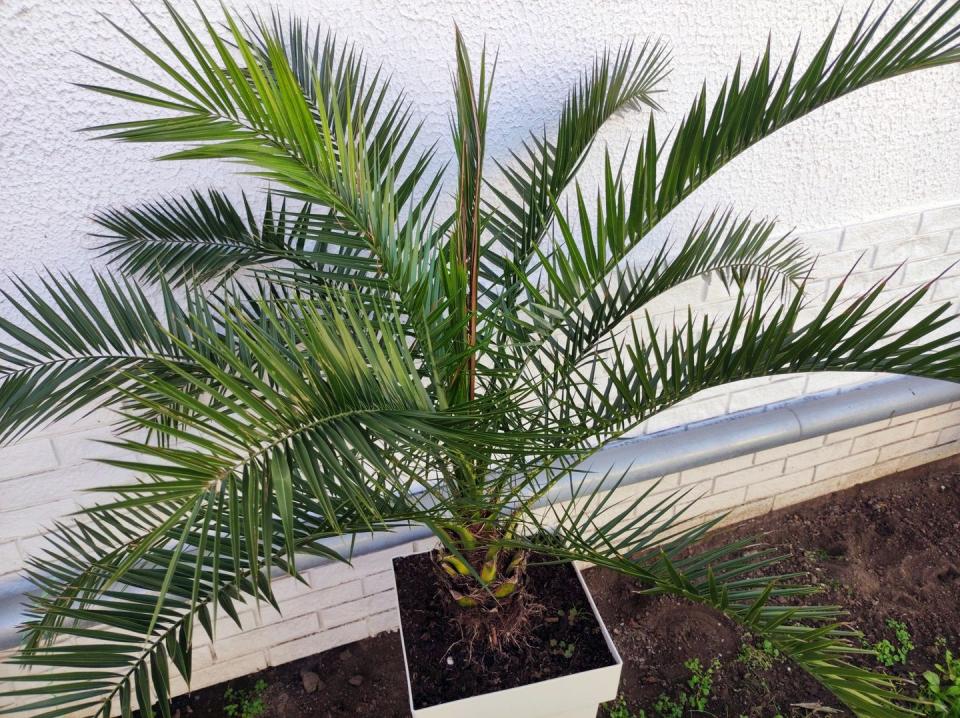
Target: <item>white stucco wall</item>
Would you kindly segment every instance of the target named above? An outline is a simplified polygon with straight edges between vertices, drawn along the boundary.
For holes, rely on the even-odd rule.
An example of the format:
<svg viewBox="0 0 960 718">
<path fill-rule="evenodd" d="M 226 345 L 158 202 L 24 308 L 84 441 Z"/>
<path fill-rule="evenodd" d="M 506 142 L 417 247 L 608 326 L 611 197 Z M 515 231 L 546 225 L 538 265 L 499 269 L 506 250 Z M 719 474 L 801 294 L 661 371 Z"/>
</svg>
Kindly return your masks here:
<svg viewBox="0 0 960 718">
<path fill-rule="evenodd" d="M 774 48 L 783 57 L 801 31 L 808 56 L 842 7 L 846 7 L 842 30 L 849 30 L 870 0 L 756 0 L 734 3 L 723 0 L 602 0 L 552 0 L 475 2 L 440 0 L 278 0 L 278 6 L 310 17 L 358 43 L 407 90 L 425 124 L 423 138 L 440 138 L 441 155 L 449 154 L 447 115 L 449 108 L 453 25 L 457 22 L 476 48 L 484 38 L 500 52 L 490 127 L 490 155 L 501 158 L 531 130 L 549 125 L 570 83 L 599 49 L 630 39 L 661 38 L 673 49 L 674 61 L 660 126 L 664 130 L 679 120 L 704 78 L 715 89 L 741 53 L 748 63 L 762 49 L 771 30 Z M 77 50 L 138 71 L 146 66 L 97 13 L 102 10 L 126 28 L 145 28 L 126 0 L 75 0 L 71 2 L 4 0 L 0 5 L 0 170 L 2 181 L 0 264 L 5 271 L 30 272 L 44 264 L 85 274 L 93 257 L 81 249 L 93 210 L 210 184 L 232 188 L 238 182 L 212 163 L 166 164 L 147 162 L 157 148 L 86 141 L 75 129 L 120 118 L 127 108 L 69 84 L 104 81 L 109 75 L 78 55 Z M 900 78 L 845 99 L 784 131 L 728 166 L 689 201 L 680 216 L 690 216 L 702 207 L 727 204 L 779 216 L 787 225 L 809 230 L 950 202 L 960 196 L 960 147 L 955 134 L 960 121 L 960 68 L 946 68 Z M 644 128 L 641 116 L 630 113 L 612 122 L 603 137 L 617 147 Z M 163 20 L 161 0 L 137 2 L 153 19 Z M 589 161 L 582 177 L 589 184 L 599 165 Z M 271 0 L 235 3 L 267 11 Z M 192 2 L 176 0 L 184 13 L 192 16 Z M 200 1 L 212 13 L 218 13 L 216 0 Z M 895 7 L 904 8 L 911 0 L 897 0 Z"/>
<path fill-rule="evenodd" d="M 503 159 L 531 130 L 551 125 L 568 87 L 599 50 L 631 39 L 662 38 L 674 55 L 659 125 L 662 134 L 677 123 L 704 79 L 715 90 L 741 54 L 748 65 L 763 48 L 770 32 L 776 56 L 784 57 L 802 32 L 804 57 L 811 54 L 844 5 L 840 37 L 851 28 L 870 0 L 810 0 L 788 3 L 771 0 L 731 3 L 724 0 L 674 0 L 670 2 L 562 0 L 475 2 L 403 0 L 399 2 L 278 0 L 277 7 L 308 17 L 363 46 L 370 60 L 393 72 L 396 88 L 405 88 L 424 124 L 423 142 L 439 139 L 439 160 L 450 157 L 448 121 L 453 28 L 457 22 L 477 50 L 484 39 L 500 53 L 489 130 L 489 156 Z M 97 13 L 102 12 L 146 39 L 148 29 L 127 0 L 76 0 L 71 3 L 5 0 L 0 5 L 0 174 L 3 196 L 0 205 L 0 269 L 28 276 L 45 266 L 75 273 L 90 287 L 90 267 L 103 267 L 91 249 L 89 216 L 96 210 L 210 186 L 234 191 L 244 183 L 222 164 L 149 162 L 161 148 L 92 141 L 76 129 L 129 117 L 140 110 L 82 90 L 70 83 L 114 82 L 112 75 L 77 55 L 78 51 L 138 72 L 151 68 Z M 784 227 L 809 232 L 953 203 L 960 198 L 960 105 L 955 101 L 960 87 L 960 66 L 905 76 L 849 96 L 782 131 L 724 168 L 663 224 L 681 230 L 699 213 L 721 205 L 781 218 Z M 616 152 L 641 136 L 646 117 L 629 112 L 611 121 L 600 139 Z M 587 188 L 597 184 L 601 166 L 598 146 L 579 176 Z M 165 22 L 161 0 L 141 0 L 138 4 L 154 21 Z M 268 12 L 272 0 L 236 4 Z M 220 10 L 217 0 L 200 0 L 214 18 Z M 175 2 L 187 17 L 196 15 L 191 1 Z M 0 297 L 0 316 L 12 317 L 10 306 Z M 829 258 L 845 267 L 852 253 Z M 700 301 L 699 289 L 676 299 Z M 911 3 L 897 0 L 891 17 Z M 829 242 L 821 248 L 826 254 L 835 249 Z"/>
</svg>

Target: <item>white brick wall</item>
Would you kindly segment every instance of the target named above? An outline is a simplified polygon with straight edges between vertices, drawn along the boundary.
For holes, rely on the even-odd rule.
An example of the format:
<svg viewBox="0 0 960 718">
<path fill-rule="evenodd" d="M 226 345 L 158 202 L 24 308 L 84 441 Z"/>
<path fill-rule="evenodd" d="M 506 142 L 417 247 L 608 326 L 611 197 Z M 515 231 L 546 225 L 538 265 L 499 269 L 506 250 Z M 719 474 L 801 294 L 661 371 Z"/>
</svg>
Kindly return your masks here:
<svg viewBox="0 0 960 718">
<path fill-rule="evenodd" d="M 960 402 L 745 455 L 666 477 L 659 490 L 690 486 L 702 499 L 688 515 L 704 517 L 732 510 L 729 521 L 742 519 L 957 453 L 955 442 L 960 436 Z M 316 567 L 305 572 L 306 585 L 285 578 L 275 585 L 284 613 L 244 607 L 242 630 L 220 615 L 214 646 L 198 637 L 193 687 L 202 687 L 395 628 L 390 557 L 431 547 L 431 542 L 417 542 L 359 558 L 353 567 L 338 565 Z M 80 492 L 90 486 L 123 480 L 122 473 L 84 460 L 91 456 L 105 456 L 110 449 L 89 441 L 106 436 L 102 417 L 93 416 L 74 422 L 62 422 L 42 434 L 0 451 L 0 582 L 20 570 L 25 555 L 39 546 L 45 526 L 84 504 Z M 958 206 L 816 233 L 809 240 L 820 252 L 867 253 L 849 285 L 866 286 L 905 258 L 931 257 L 911 264 L 896 277 L 897 289 L 922 280 L 960 256 L 960 210 Z M 641 429 L 647 433 L 809 393 L 831 390 L 870 379 L 875 375 L 846 376 L 832 374 L 744 383 L 706 393 L 654 419 Z M 849 255 L 841 262 L 820 262 L 819 291 L 831 289 L 848 267 Z M 673 299 L 678 302 L 703 299 L 717 307 L 725 301 L 715 287 L 703 285 Z M 941 300 L 958 286 L 960 275 L 956 269 L 938 283 Z M 0 665 L 0 685 L 13 668 Z M 643 485 L 621 490 L 626 496 Z"/>
<path fill-rule="evenodd" d="M 96 486 L 110 485 L 129 480 L 128 473 L 89 460 L 117 455 L 118 450 L 94 442 L 109 436 L 105 415 L 99 414 L 62 421 L 20 442 L 0 449 L 0 582 L 21 569 L 25 558 L 43 543 L 43 532 L 57 519 L 62 520 L 94 499 L 84 491 Z"/>
</svg>

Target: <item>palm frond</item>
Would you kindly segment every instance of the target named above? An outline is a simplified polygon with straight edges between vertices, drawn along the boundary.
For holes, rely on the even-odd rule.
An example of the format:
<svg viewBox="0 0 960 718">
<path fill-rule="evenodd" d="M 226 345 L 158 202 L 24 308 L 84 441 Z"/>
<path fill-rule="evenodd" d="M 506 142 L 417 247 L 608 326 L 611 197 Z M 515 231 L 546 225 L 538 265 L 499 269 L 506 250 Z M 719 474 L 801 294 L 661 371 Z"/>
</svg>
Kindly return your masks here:
<svg viewBox="0 0 960 718">
<path fill-rule="evenodd" d="M 302 60 L 308 51 L 289 44 L 306 36 L 295 24 L 286 33 L 263 22 L 257 25 L 254 39 L 225 11 L 228 40 L 223 38 L 203 14 L 203 37 L 167 2 L 179 36 L 175 42 L 147 18 L 160 43 L 188 69 L 187 78 L 127 32 L 116 28 L 167 77 L 172 86 L 166 87 L 101 62 L 102 66 L 165 97 L 182 97 L 173 116 L 117 123 L 93 128 L 100 136 L 124 141 L 182 143 L 190 146 L 162 157 L 169 160 L 222 159 L 238 161 L 251 166 L 253 173 L 282 186 L 285 193 L 330 211 L 342 229 L 364 241 L 378 271 L 405 303 L 420 295 L 421 289 L 402 285 L 399 278 L 410 263 L 419 260 L 399 252 L 405 245 L 395 240 L 409 229 L 429 227 L 441 176 L 429 171 L 432 149 L 411 160 L 407 111 L 396 109 L 381 116 L 377 99 L 385 91 L 378 79 L 368 83 L 362 56 L 348 52 L 337 54 L 332 43 L 326 45 L 318 65 Z M 90 89 L 140 103 L 152 104 L 140 94 L 96 85 Z M 366 125 L 379 121 L 388 122 L 373 133 L 391 138 L 371 149 Z M 310 70 L 312 92 L 302 87 L 300 74 Z M 373 115 L 361 118 L 353 109 L 366 106 Z M 423 307 L 408 307 L 412 314 L 423 314 Z"/>
<path fill-rule="evenodd" d="M 708 99 L 705 85 L 676 130 L 665 158 L 658 143 L 655 119 L 651 116 L 646 137 L 637 154 L 628 219 L 630 230 L 639 235 L 647 232 L 698 187 L 740 153 L 785 126 L 824 105 L 868 85 L 908 73 L 960 61 L 960 26 L 955 21 L 960 10 L 959 3 L 942 0 L 929 4 L 919 0 L 884 31 L 880 31 L 893 3 L 878 12 L 866 11 L 845 43 L 835 49 L 840 16 L 804 70 L 798 68 L 799 40 L 785 64 L 775 65 L 769 44 L 745 78 L 740 62 L 712 101 Z"/>
<path fill-rule="evenodd" d="M 643 322 L 633 321 L 623 337 L 612 339 L 603 350 L 590 354 L 577 368 L 561 370 L 546 382 L 547 404 L 554 407 L 560 423 L 589 424 L 614 429 L 611 435 L 596 434 L 594 438 L 611 438 L 660 411 L 707 388 L 755 377 L 819 371 L 886 372 L 952 380 L 960 379 L 960 332 L 949 327 L 956 319 L 947 304 L 910 315 L 930 290 L 929 283 L 881 306 L 886 281 L 877 283 L 871 290 L 842 305 L 842 283 L 810 318 L 804 319 L 805 302 L 801 291 L 784 303 L 773 301 L 771 283 L 762 279 L 753 298 L 742 290 L 728 316 L 695 318 L 690 309 L 686 321 L 662 331 L 647 314 Z M 908 313 L 911 318 L 909 326 L 902 328 Z"/>
<path fill-rule="evenodd" d="M 377 513 L 391 518 L 377 524 L 355 515 L 339 496 L 334 507 L 338 521 L 332 523 L 324 505 L 311 497 L 303 473 L 292 478 L 292 511 L 297 515 L 288 537 L 275 474 L 229 476 L 217 484 L 189 487 L 178 495 L 154 480 L 144 482 L 112 505 L 90 509 L 84 522 L 59 528 L 50 538 L 50 546 L 30 562 L 28 573 L 37 590 L 30 596 L 23 628 L 24 648 L 12 662 L 25 667 L 48 670 L 11 677 L 4 697 L 37 697 L 1 714 L 29 711 L 46 718 L 76 712 L 100 716 L 112 715 L 111 702 L 119 702 L 120 714 L 129 717 L 136 706 L 141 716 L 161 715 L 170 718 L 171 665 L 189 685 L 195 622 L 214 640 L 218 612 L 223 612 L 240 626 L 240 611 L 246 602 L 265 602 L 282 612 L 270 586 L 276 570 L 297 577 L 292 550 L 346 562 L 351 558 L 326 547 L 321 541 L 345 531 L 387 531 L 429 515 L 405 508 L 404 498 L 378 494 Z"/>
<path fill-rule="evenodd" d="M 380 266 L 361 237 L 350 231 L 330 212 L 315 212 L 308 203 L 297 210 L 288 209 L 286 199 L 277 206 L 269 191 L 262 217 L 258 220 L 246 195 L 242 195 L 240 210 L 221 192 L 211 190 L 205 195 L 195 191 L 188 196 L 167 198 L 137 206 L 98 212 L 93 219 L 106 231 L 93 235 L 105 241 L 98 247 L 120 273 L 155 282 L 163 281 L 173 286 L 217 281 L 223 283 L 242 270 L 268 276 L 275 281 L 288 280 L 288 285 L 306 291 L 313 287 L 357 288 L 384 294 L 389 292 L 389 284 L 380 276 Z"/>
<path fill-rule="evenodd" d="M 142 376 L 125 391 L 126 417 L 130 424 L 171 438 L 170 446 L 156 446 L 129 438 L 122 444 L 133 452 L 153 457 L 148 466 L 134 462 L 112 462 L 121 467 L 169 479 L 173 488 L 184 475 L 204 484 L 235 474 L 282 469 L 288 475 L 307 473 L 316 499 L 329 505 L 331 485 L 355 501 L 354 508 L 361 516 L 378 492 L 412 494 L 417 485 L 435 500 L 442 500 L 443 474 L 433 475 L 431 469 L 459 457 L 474 458 L 483 454 L 476 442 L 504 453 L 527 451 L 530 436 L 521 433 L 500 436 L 467 431 L 481 414 L 495 415 L 515 410 L 507 397 L 489 397 L 472 406 L 440 411 L 419 373 L 400 311 L 386 304 L 371 314 L 369 301 L 334 291 L 328 297 L 260 307 L 253 320 L 242 311 L 227 309 L 220 319 L 224 330 L 196 329 L 189 342 L 177 341 L 180 351 L 202 369 L 188 373 L 172 362 L 162 364 L 166 371 Z"/>
<path fill-rule="evenodd" d="M 662 44 L 646 43 L 639 47 L 629 42 L 615 52 L 607 51 L 601 54 L 570 91 L 561 109 L 555 137 L 533 134 L 520 150 L 513 153 L 513 165 L 499 165 L 508 188 L 490 187 L 496 203 L 488 207 L 491 248 L 484 256 L 484 280 L 492 282 L 510 285 L 520 278 L 511 274 L 522 268 L 543 237 L 553 218 L 552 205 L 580 168 L 597 134 L 606 121 L 619 113 L 644 107 L 659 109 L 655 97 L 668 72 L 669 54 Z"/>
<path fill-rule="evenodd" d="M 269 71 L 271 67 L 271 46 L 278 45 L 314 115 L 314 122 L 325 123 L 320 107 L 336 113 L 350 113 L 349 122 L 366 141 L 363 152 L 372 168 L 380 169 L 381 182 L 390 184 L 399 206 L 407 204 L 432 153 L 427 152 L 414 159 L 412 171 L 405 175 L 395 171 L 413 157 L 420 131 L 420 124 L 414 125 L 410 104 L 403 92 L 395 92 L 381 67 L 370 69 L 359 47 L 339 43 L 336 36 L 328 32 L 321 38 L 319 28 L 311 29 L 310 23 L 293 16 L 283 19 L 277 10 L 272 10 L 269 21 L 258 17 L 252 24 L 245 24 L 251 46 L 256 50 L 258 62 Z"/>
<path fill-rule="evenodd" d="M 135 376 L 155 374 L 170 376 L 165 366 L 178 366 L 187 373 L 200 367 L 181 350 L 176 339 L 189 342 L 193 329 L 216 325 L 206 299 L 200 295 L 188 296 L 188 309 L 182 308 L 169 288 L 162 287 L 160 309 L 155 309 L 153 303 L 133 281 L 106 275 L 94 275 L 97 291 L 92 297 L 74 277 L 49 273 L 41 278 L 42 293 L 30 287 L 23 278 L 12 277 L 13 289 L 0 292 L 19 317 L 20 323 L 0 318 L 0 441 L 9 441 L 42 424 L 65 417 L 75 411 L 115 405 L 122 400 L 121 390 L 135 381 Z"/>
<path fill-rule="evenodd" d="M 93 235 L 103 240 L 98 249 L 122 273 L 153 281 L 163 278 L 172 286 L 227 279 L 243 268 L 286 260 L 296 260 L 306 246 L 305 231 L 310 213 L 309 206 L 297 212 L 289 212 L 284 202 L 275 213 L 269 193 L 263 218 L 258 222 L 246 195 L 242 196 L 242 213 L 222 193 L 213 190 L 205 194 L 195 191 L 188 196 L 166 198 L 138 206 L 99 212 L 93 217 L 103 230 Z"/>
<path fill-rule="evenodd" d="M 697 505 L 686 490 L 659 493 L 656 481 L 631 499 L 612 500 L 623 479 L 609 476 L 603 480 L 577 479 L 577 472 L 561 471 L 571 482 L 570 498 L 562 502 L 550 502 L 543 510 L 525 511 L 516 524 L 521 537 L 507 543 L 561 559 L 583 561 L 638 579 L 638 593 L 672 595 L 713 608 L 758 637 L 768 640 L 858 715 L 879 718 L 905 718 L 916 713 L 903 706 L 908 700 L 898 690 L 904 680 L 860 667 L 852 661 L 872 651 L 858 646 L 861 634 L 847 627 L 841 608 L 809 602 L 809 597 L 819 592 L 818 586 L 798 582 L 803 574 L 769 574 L 785 556 L 748 538 L 697 553 L 695 547 L 723 516 L 691 527 L 686 517 Z"/>
<path fill-rule="evenodd" d="M 775 221 L 733 217 L 732 211 L 715 211 L 697 223 L 680 243 L 665 243 L 645 262 L 620 262 L 627 236 L 624 223 L 625 204 L 615 191 L 605 194 L 606 207 L 598 206 L 592 214 L 578 189 L 578 234 L 558 213 L 558 246 L 549 254 L 535 248 L 542 277 L 538 284 L 524 281 L 525 297 L 514 313 L 496 313 L 504 323 L 505 353 L 513 349 L 518 356 L 508 358 L 506 365 L 518 370 L 528 362 L 548 375 L 577 364 L 599 350 L 622 323 L 662 295 L 694 279 L 709 276 L 717 278 L 733 295 L 749 283 L 780 281 L 782 290 L 801 287 L 813 265 L 813 258 L 798 240 L 788 234 L 775 235 Z M 502 384 L 506 372 L 499 371 L 493 381 Z"/>
</svg>

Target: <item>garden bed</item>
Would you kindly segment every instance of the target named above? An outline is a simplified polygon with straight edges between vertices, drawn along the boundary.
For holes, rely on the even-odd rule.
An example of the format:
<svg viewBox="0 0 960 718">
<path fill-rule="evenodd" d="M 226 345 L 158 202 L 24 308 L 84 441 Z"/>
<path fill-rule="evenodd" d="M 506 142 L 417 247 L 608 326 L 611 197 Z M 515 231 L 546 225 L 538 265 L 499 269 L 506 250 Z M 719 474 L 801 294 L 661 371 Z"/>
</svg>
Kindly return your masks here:
<svg viewBox="0 0 960 718">
<path fill-rule="evenodd" d="M 790 556 L 780 570 L 809 572 L 823 588 L 822 602 L 842 604 L 849 609 L 851 623 L 863 631 L 871 644 L 883 641 L 890 672 L 904 676 L 928 670 L 944 653 L 938 639 L 955 649 L 960 645 L 960 460 L 950 459 L 889 477 L 747 521 L 720 532 L 711 542 L 760 535 Z M 621 687 L 628 713 L 644 709 L 648 717 L 667 716 L 684 691 L 692 696 L 698 690 L 688 684 L 693 673 L 705 676 L 710 684 L 705 710 L 719 716 L 809 715 L 820 706 L 839 708 L 838 704 L 808 676 L 714 612 L 670 598 L 637 596 L 631 581 L 600 569 L 584 574 L 624 661 Z M 226 705 L 243 703 L 235 696 L 254 695 L 262 702 L 261 716 L 283 718 L 360 716 L 397 717 L 409 715 L 398 633 L 388 633 L 232 681 L 232 697 L 225 699 L 228 685 L 214 686 L 174 700 L 182 718 L 221 718 Z"/>
</svg>

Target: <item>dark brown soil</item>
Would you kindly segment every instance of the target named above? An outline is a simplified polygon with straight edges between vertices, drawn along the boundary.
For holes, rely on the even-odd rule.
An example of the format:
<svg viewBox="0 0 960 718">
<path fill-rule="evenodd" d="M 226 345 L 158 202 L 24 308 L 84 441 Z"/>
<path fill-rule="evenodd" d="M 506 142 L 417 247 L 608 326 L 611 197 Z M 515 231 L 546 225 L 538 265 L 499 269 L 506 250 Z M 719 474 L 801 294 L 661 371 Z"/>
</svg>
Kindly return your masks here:
<svg viewBox="0 0 960 718">
<path fill-rule="evenodd" d="M 942 637 L 956 650 L 960 645 L 960 460 L 953 459 L 895 475 L 739 524 L 710 538 L 712 544 L 743 536 L 762 536 L 767 543 L 780 547 L 789 557 L 777 570 L 806 572 L 823 587 L 822 602 L 843 604 L 849 611 L 851 624 L 863 631 L 868 642 L 895 638 L 886 622 L 890 619 L 905 622 L 915 646 L 905 663 L 886 670 L 904 676 L 929 669 L 937 657 L 936 640 Z M 637 596 L 633 582 L 600 569 L 584 573 L 601 613 L 624 660 L 621 689 L 629 709 L 657 718 L 654 704 L 662 693 L 674 697 L 683 689 L 690 674 L 683 662 L 696 657 L 705 666 L 718 659 L 706 715 L 738 717 L 811 716 L 811 706 L 840 707 L 833 698 L 790 662 L 764 652 L 755 640 L 714 612 L 670 598 Z M 339 718 L 347 716 L 409 716 L 399 636 L 392 632 L 233 681 L 232 686 L 244 688 L 264 679 L 265 718 Z M 225 684 L 176 699 L 182 718 L 220 718 L 223 714 Z M 316 671 L 324 685 L 311 695 L 304 691 L 300 671 Z M 879 668 L 872 658 L 866 664 Z"/>
<path fill-rule="evenodd" d="M 537 563 L 538 557 L 531 557 L 525 579 L 527 607 L 535 606 L 537 614 L 521 643 L 509 650 L 491 651 L 484 644 L 474 645 L 466 638 L 454 615 L 461 610 L 443 594 L 444 588 L 437 580 L 434 561 L 428 552 L 395 560 L 400 609 L 409 661 L 415 708 L 420 708 L 611 665 L 613 661 L 584 591 L 571 565 Z"/>
<path fill-rule="evenodd" d="M 334 718 L 364 716 L 383 718 L 409 718 L 410 713 L 406 695 L 407 691 L 399 633 L 388 633 L 291 662 L 173 699 L 174 718 L 179 709 L 179 718 L 223 718 L 228 715 L 224 708 L 233 701 L 224 698 L 228 688 L 253 695 L 255 683 L 262 680 L 266 687 L 259 695 L 265 708 L 261 718 Z M 315 673 L 321 682 L 312 693 L 306 691 L 302 676 L 304 672 Z"/>
<path fill-rule="evenodd" d="M 824 591 L 813 599 L 826 604 L 841 605 L 849 611 L 851 625 L 863 632 L 867 643 L 896 639 L 886 620 L 905 622 L 915 646 L 906 663 L 884 669 L 901 676 L 927 671 L 942 652 L 933 647 L 939 637 L 954 647 L 960 646 L 960 463 L 953 459 L 888 477 L 747 521 L 713 535 L 707 543 L 714 546 L 740 537 L 755 536 L 780 549 L 789 557 L 768 573 L 804 572 Z M 606 571 L 588 571 L 584 576 L 625 663 L 620 687 L 629 706 L 650 709 L 662 692 L 674 696 L 690 675 L 683 662 L 696 657 L 705 667 L 715 658 L 721 659 L 708 709 L 717 716 L 806 716 L 810 712 L 797 704 L 843 708 L 833 697 L 797 667 L 760 651 L 741 657 L 744 645 L 762 648 L 727 619 L 713 611 L 668 597 L 638 597 L 629 581 Z M 866 658 L 862 665 L 880 668 L 874 659 Z M 756 665 L 774 659 L 769 668 Z"/>
</svg>

